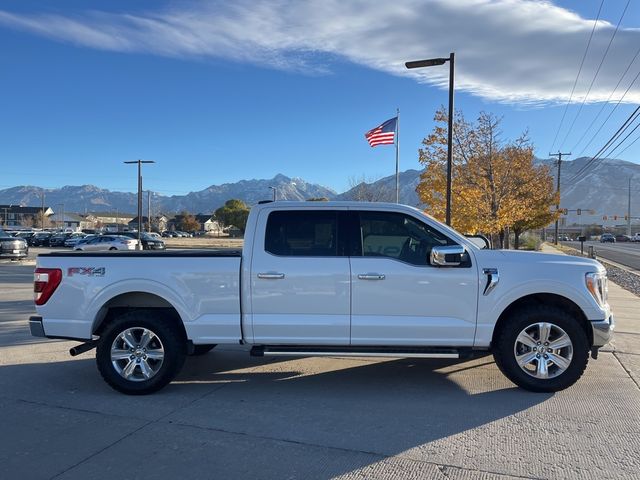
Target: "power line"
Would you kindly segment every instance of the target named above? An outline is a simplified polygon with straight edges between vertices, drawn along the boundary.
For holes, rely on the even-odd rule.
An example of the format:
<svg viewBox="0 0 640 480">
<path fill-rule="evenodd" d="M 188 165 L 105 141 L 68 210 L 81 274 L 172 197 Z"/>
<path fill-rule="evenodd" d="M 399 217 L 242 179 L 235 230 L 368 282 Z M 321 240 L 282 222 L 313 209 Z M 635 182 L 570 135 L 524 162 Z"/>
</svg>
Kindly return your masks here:
<svg viewBox="0 0 640 480">
<path fill-rule="evenodd" d="M 585 103 L 599 74 L 601 68 L 604 62 L 615 37 L 619 29 L 621 23 L 624 17 L 630 2 L 630 0 L 628 0 L 613 33 L 596 71 L 585 96 L 580 106 L 578 111 L 571 124 L 561 144 L 561 148 L 562 148 L 573 128 L 577 119 L 580 115 Z"/>
<path fill-rule="evenodd" d="M 619 154 L 620 155 L 621 155 L 629 148 L 639 140 L 640 140 L 640 134 L 639 136 L 623 149 Z"/>
<path fill-rule="evenodd" d="M 619 138 L 640 115 L 640 104 L 632 113 L 623 124 L 597 153 L 581 167 L 578 171 L 569 181 L 572 182 L 585 173 L 600 157 L 610 146 L 614 142 Z"/>
<path fill-rule="evenodd" d="M 640 53 L 640 46 L 629 63 L 607 100 L 603 102 L 602 106 L 596 115 L 572 149 L 573 150 L 577 150 L 578 145 L 580 144 L 596 121 L 600 116 L 610 101 L 633 64 Z M 625 92 L 614 108 L 611 113 L 613 113 L 633 84 L 640 74 L 640 70 L 629 87 Z M 611 114 L 606 119 L 610 118 Z"/>
<path fill-rule="evenodd" d="M 571 102 L 585 60 L 592 40 L 595 29 L 597 25 L 604 2 L 604 0 L 602 0 L 591 32 L 589 38 L 585 51 L 583 55 L 577 75 L 573 85 L 569 99 L 566 104 L 563 113 L 560 123 L 556 131 L 552 145 L 550 149 L 552 151 L 554 147 L 560 130 L 562 126 L 568 109 L 568 107 Z"/>
<path fill-rule="evenodd" d="M 605 125 L 609 119 L 621 103 L 622 101 L 640 76 L 640 70 L 634 78 L 631 83 L 627 88 L 625 92 L 622 96 L 618 101 L 612 110 L 596 132 L 594 134 L 589 142 L 578 155 L 578 157 L 581 156 L 584 151 L 588 148 Z"/>
<path fill-rule="evenodd" d="M 608 154 L 609 155 L 613 155 L 614 152 L 621 146 L 624 141 L 626 141 L 628 137 L 640 127 L 640 123 L 638 123 L 625 137 L 625 138 L 620 141 Z"/>
</svg>

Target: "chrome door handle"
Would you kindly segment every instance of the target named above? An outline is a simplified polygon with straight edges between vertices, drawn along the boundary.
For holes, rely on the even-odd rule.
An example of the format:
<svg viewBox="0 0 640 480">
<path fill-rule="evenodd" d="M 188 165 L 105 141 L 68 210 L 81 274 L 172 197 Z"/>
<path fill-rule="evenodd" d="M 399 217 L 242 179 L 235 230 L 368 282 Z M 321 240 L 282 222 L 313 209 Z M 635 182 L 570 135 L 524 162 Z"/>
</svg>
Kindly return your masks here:
<svg viewBox="0 0 640 480">
<path fill-rule="evenodd" d="M 359 273 L 358 278 L 362 280 L 384 280 L 386 275 L 382 274 L 372 273 L 368 273 L 366 274 L 360 274 Z"/>
<path fill-rule="evenodd" d="M 258 273 L 257 276 L 260 279 L 282 279 L 286 278 L 284 273 L 271 272 L 267 272 L 265 273 Z"/>
</svg>

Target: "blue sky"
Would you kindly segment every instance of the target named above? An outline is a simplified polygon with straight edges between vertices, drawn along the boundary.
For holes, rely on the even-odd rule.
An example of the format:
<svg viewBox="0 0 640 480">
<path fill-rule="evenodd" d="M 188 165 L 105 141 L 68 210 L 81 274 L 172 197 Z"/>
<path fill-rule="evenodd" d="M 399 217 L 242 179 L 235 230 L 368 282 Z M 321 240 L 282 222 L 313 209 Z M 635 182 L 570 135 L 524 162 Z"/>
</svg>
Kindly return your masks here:
<svg viewBox="0 0 640 480">
<path fill-rule="evenodd" d="M 100 1 L 68 0 L 46 1 L 4 0 L 0 5 L 0 80 L 2 99 L 0 106 L 0 189 L 20 185 L 51 187 L 88 184 L 119 191 L 136 191 L 135 168 L 121 162 L 141 158 L 158 162 L 144 169 L 144 187 L 165 195 L 180 195 L 212 185 L 252 178 L 270 178 L 279 173 L 324 185 L 340 192 L 349 188 L 350 179 L 374 179 L 394 173 L 395 159 L 393 146 L 369 148 L 363 134 L 400 110 L 401 169 L 419 168 L 417 149 L 433 126 L 433 113 L 447 101 L 447 65 L 408 72 L 402 66 L 405 61 L 456 54 L 456 106 L 471 120 L 484 110 L 503 117 L 503 137 L 512 139 L 527 129 L 540 157 L 552 149 L 593 156 L 640 102 L 640 79 L 631 84 L 640 71 L 640 55 L 613 91 L 640 46 L 640 2 L 631 1 L 579 117 L 575 117 L 627 1 L 605 0 L 595 33 L 564 122 L 560 125 L 601 0 L 538 2 L 518 0 L 398 0 L 388 4 L 358 0 L 291 1 Z M 630 84 L 626 97 L 589 146 L 588 141 Z M 639 141 L 616 157 L 640 163 Z M 590 131 L 584 132 L 606 101 L 610 100 Z M 619 152 L 640 135 L 640 128 L 620 147 Z"/>
</svg>

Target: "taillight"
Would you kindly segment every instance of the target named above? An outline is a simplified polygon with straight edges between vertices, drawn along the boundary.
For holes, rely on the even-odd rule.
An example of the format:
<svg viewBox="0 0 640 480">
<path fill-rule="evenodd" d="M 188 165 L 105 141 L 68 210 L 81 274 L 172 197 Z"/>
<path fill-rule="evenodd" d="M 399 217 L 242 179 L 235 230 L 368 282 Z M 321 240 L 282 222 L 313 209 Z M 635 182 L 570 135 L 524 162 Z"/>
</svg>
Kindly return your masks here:
<svg viewBox="0 0 640 480">
<path fill-rule="evenodd" d="M 48 300 L 60 284 L 62 277 L 62 273 L 61 269 L 40 268 L 36 268 L 34 275 L 34 300 L 36 305 L 44 305 Z"/>
</svg>

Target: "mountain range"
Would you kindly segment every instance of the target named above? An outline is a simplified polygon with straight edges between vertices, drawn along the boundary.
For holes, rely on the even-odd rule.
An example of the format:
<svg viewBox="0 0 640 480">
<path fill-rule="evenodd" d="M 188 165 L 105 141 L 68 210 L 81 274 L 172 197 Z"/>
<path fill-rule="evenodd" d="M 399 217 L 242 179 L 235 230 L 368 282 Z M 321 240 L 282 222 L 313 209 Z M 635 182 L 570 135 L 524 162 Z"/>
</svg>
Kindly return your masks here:
<svg viewBox="0 0 640 480">
<path fill-rule="evenodd" d="M 614 159 L 602 159 L 589 166 L 583 174 L 578 175 L 589 161 L 589 157 L 582 157 L 572 161 L 563 161 L 561 168 L 561 208 L 567 208 L 569 212 L 565 219 L 567 225 L 575 223 L 622 224 L 628 208 L 630 178 L 631 182 L 631 216 L 640 218 L 640 189 L 636 186 L 640 176 L 640 164 Z M 303 200 L 311 198 L 327 198 L 333 200 L 354 200 L 395 201 L 395 174 L 372 182 L 361 182 L 343 193 L 300 179 L 279 174 L 271 179 L 256 179 L 211 186 L 201 191 L 175 196 L 152 195 L 152 212 L 174 213 L 186 210 L 192 213 L 210 213 L 232 198 L 240 199 L 251 206 L 259 201 L 273 198 L 274 187 L 279 200 Z M 0 204 L 31 206 L 40 206 L 44 192 L 44 204 L 55 210 L 61 208 L 65 211 L 78 213 L 115 211 L 133 213 L 137 211 L 137 194 L 125 192 L 114 192 L 92 185 L 68 186 L 57 189 L 45 189 L 35 186 L 19 186 L 0 190 Z M 420 201 L 415 191 L 421 171 L 408 170 L 400 173 L 400 202 L 409 205 L 420 206 Z M 537 159 L 538 163 L 549 166 L 555 182 L 557 163 L 554 159 Z M 455 181 L 452 198 L 455 203 Z M 581 209 L 582 215 L 577 216 L 577 209 Z M 145 191 L 145 211 L 147 199 Z"/>
</svg>

